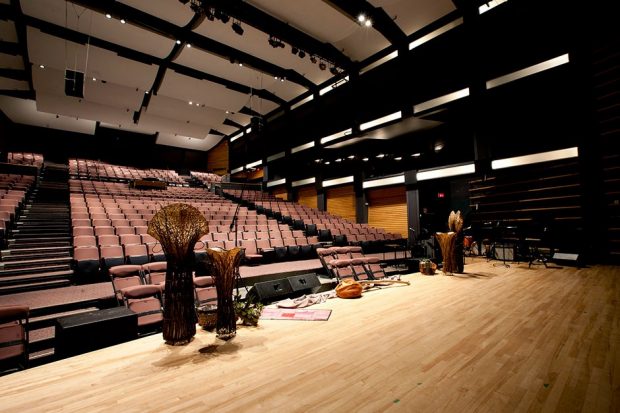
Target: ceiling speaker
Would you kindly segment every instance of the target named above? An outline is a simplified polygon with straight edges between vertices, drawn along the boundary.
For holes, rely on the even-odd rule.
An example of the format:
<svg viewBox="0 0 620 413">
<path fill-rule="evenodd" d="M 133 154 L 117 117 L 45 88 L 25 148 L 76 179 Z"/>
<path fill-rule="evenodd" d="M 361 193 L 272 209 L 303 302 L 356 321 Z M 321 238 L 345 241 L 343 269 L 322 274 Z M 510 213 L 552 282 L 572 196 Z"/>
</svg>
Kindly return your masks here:
<svg viewBox="0 0 620 413">
<path fill-rule="evenodd" d="M 67 69 L 65 71 L 65 95 L 68 96 L 83 98 L 84 96 L 84 73 Z"/>
<path fill-rule="evenodd" d="M 264 119 L 260 117 L 251 117 L 251 127 L 253 132 L 257 133 L 257 134 L 262 132 L 264 128 Z"/>
</svg>

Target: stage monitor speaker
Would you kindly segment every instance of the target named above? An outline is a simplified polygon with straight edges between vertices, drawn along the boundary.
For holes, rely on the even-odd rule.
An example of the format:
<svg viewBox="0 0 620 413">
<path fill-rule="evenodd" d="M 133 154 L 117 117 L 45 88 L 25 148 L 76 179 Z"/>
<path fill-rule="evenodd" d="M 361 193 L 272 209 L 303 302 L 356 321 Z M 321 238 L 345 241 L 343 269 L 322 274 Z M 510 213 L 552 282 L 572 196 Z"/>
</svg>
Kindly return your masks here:
<svg viewBox="0 0 620 413">
<path fill-rule="evenodd" d="M 552 259 L 555 263 L 559 264 L 574 265 L 581 268 L 582 265 L 579 254 L 571 253 L 561 253 L 557 252 L 553 254 Z"/>
<path fill-rule="evenodd" d="M 58 358 L 64 358 L 80 354 L 129 341 L 137 338 L 137 314 L 125 307 L 117 307 L 108 309 L 93 311 L 57 318 L 55 328 L 55 353 Z"/>
<path fill-rule="evenodd" d="M 293 292 L 312 293 L 313 289 L 317 289 L 321 287 L 321 283 L 319 279 L 316 274 L 312 273 L 308 274 L 303 274 L 294 276 L 286 277 L 289 281 L 292 288 Z"/>
<path fill-rule="evenodd" d="M 65 71 L 65 95 L 68 96 L 83 98 L 84 96 L 84 73 L 67 69 Z"/>
<path fill-rule="evenodd" d="M 257 300 L 262 302 L 267 301 L 275 301 L 289 297 L 293 291 L 290 281 L 286 278 L 269 281 L 259 282 L 254 284 L 254 285 L 248 293 L 248 295 L 256 298 Z"/>
</svg>

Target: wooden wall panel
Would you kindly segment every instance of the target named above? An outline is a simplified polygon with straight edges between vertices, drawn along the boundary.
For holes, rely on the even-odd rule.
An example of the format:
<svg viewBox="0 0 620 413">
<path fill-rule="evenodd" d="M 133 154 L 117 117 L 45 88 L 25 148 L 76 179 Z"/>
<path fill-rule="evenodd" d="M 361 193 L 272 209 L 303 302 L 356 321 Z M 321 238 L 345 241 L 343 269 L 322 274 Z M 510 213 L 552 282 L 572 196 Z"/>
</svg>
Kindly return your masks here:
<svg viewBox="0 0 620 413">
<path fill-rule="evenodd" d="M 371 226 L 384 229 L 388 232 L 401 234 L 404 238 L 408 238 L 408 229 L 406 191 L 404 186 L 391 187 L 374 189 L 367 192 L 368 212 L 368 222 Z"/>
<path fill-rule="evenodd" d="M 351 185 L 328 189 L 327 192 L 327 210 L 330 214 L 339 216 L 352 222 L 356 222 L 356 215 L 355 198 L 354 187 Z"/>
<path fill-rule="evenodd" d="M 312 208 L 317 209 L 318 204 L 316 187 L 313 185 L 306 185 L 308 186 L 301 187 L 297 189 L 297 198 L 296 203 Z"/>
<path fill-rule="evenodd" d="M 228 141 L 224 139 L 217 145 L 207 152 L 207 170 L 216 174 L 223 175 L 227 173 L 229 169 L 229 154 Z"/>
<path fill-rule="evenodd" d="M 277 188 L 276 188 L 271 191 L 272 195 L 280 199 L 284 200 L 288 200 L 288 194 L 286 186 L 283 185 Z"/>
</svg>

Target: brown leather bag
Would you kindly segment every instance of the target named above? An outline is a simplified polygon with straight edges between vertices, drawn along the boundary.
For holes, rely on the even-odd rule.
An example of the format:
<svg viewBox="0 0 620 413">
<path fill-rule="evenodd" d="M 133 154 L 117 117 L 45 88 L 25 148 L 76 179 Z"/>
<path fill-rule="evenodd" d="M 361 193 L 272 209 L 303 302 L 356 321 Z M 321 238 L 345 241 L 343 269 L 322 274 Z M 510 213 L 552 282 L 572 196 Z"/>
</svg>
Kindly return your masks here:
<svg viewBox="0 0 620 413">
<path fill-rule="evenodd" d="M 345 279 L 339 283 L 335 290 L 336 294 L 339 298 L 358 298 L 362 296 L 362 292 L 363 288 L 360 283 L 352 279 Z"/>
</svg>

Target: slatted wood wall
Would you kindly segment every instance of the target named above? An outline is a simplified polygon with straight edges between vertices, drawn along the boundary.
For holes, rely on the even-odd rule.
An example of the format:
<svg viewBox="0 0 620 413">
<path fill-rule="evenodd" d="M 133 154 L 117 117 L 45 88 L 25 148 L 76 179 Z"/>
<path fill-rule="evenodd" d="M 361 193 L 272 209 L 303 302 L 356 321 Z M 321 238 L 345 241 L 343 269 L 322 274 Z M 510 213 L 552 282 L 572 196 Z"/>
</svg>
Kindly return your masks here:
<svg viewBox="0 0 620 413">
<path fill-rule="evenodd" d="M 404 186 L 391 187 L 368 190 L 367 194 L 368 210 L 368 224 L 374 227 L 382 228 L 389 232 L 401 234 L 404 238 L 408 237 L 407 205 L 406 198 L 406 191 Z"/>
<path fill-rule="evenodd" d="M 593 105 L 600 135 L 599 142 L 602 154 L 601 162 L 603 179 L 601 186 L 604 194 L 605 216 L 599 217 L 600 227 L 600 233 L 606 235 L 606 252 L 612 263 L 620 263 L 620 95 L 618 91 L 620 87 L 620 41 L 609 37 L 601 38 L 593 51 Z"/>
<path fill-rule="evenodd" d="M 355 194 L 353 185 L 332 188 L 327 190 L 326 195 L 327 211 L 331 214 L 339 216 L 352 222 L 356 222 L 356 213 Z"/>
<path fill-rule="evenodd" d="M 224 139 L 217 145 L 207 152 L 207 170 L 216 174 L 223 175 L 227 173 L 229 169 L 229 156 L 228 141 Z"/>
<path fill-rule="evenodd" d="M 541 229 L 546 227 L 552 231 L 548 236 L 552 238 L 557 247 L 562 249 L 571 248 L 571 244 L 579 241 L 572 238 L 583 225 L 582 208 L 582 196 L 578 160 L 572 159 L 516 167 L 493 171 L 493 175 L 488 175 L 484 178 L 476 178 L 469 181 L 470 208 L 472 212 L 471 221 L 474 226 L 482 226 L 487 222 L 502 222 L 506 225 L 517 227 L 517 231 L 524 237 L 539 238 Z"/>
<path fill-rule="evenodd" d="M 288 200 L 288 194 L 286 186 L 279 186 L 271 191 L 271 194 L 276 197 L 283 200 Z"/>
<path fill-rule="evenodd" d="M 317 193 L 316 189 L 314 185 L 306 185 L 308 186 L 301 187 L 297 189 L 297 198 L 296 202 L 302 205 L 312 208 L 317 208 L 318 204 L 317 197 Z"/>
</svg>

